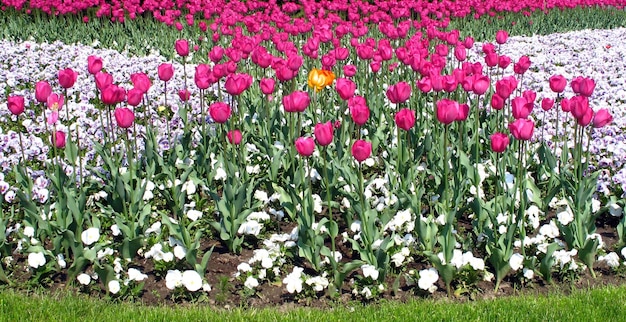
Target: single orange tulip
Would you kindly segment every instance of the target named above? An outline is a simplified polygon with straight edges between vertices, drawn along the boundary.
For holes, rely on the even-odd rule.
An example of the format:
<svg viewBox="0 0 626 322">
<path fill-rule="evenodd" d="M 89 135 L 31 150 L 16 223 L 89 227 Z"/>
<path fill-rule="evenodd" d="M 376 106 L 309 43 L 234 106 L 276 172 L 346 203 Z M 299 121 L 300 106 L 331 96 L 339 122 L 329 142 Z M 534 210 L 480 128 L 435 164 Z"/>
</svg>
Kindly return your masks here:
<svg viewBox="0 0 626 322">
<path fill-rule="evenodd" d="M 321 90 L 326 87 L 331 85 L 335 79 L 335 74 L 331 71 L 325 70 L 321 70 L 313 68 L 310 72 L 308 78 L 308 85 L 313 88 L 317 92 Z"/>
</svg>

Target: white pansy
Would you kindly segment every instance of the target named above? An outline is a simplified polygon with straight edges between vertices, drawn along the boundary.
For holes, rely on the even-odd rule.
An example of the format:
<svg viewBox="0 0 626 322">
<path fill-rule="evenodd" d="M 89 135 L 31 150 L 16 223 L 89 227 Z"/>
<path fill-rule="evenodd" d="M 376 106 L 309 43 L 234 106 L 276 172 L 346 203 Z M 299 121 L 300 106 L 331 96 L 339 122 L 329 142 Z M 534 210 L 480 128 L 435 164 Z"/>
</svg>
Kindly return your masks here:
<svg viewBox="0 0 626 322">
<path fill-rule="evenodd" d="M 617 217 L 621 217 L 623 214 L 623 209 L 618 204 L 614 203 L 610 203 L 608 206 L 609 214 L 610 212 L 611 216 Z"/>
<path fill-rule="evenodd" d="M 256 199 L 265 203 L 267 203 L 269 202 L 269 198 L 267 192 L 260 190 L 256 190 L 254 193 L 253 197 Z"/>
<path fill-rule="evenodd" d="M 523 272 L 524 277 L 530 280 L 532 280 L 534 277 L 534 270 L 526 268 L 525 269 L 524 267 Z"/>
<path fill-rule="evenodd" d="M 85 285 L 86 285 L 90 284 L 91 280 L 91 279 L 90 275 L 83 273 L 82 273 L 77 276 L 77 280 L 80 284 Z"/>
<path fill-rule="evenodd" d="M 256 221 L 252 220 L 251 221 L 247 221 L 245 222 L 240 226 L 238 230 L 238 234 L 243 235 L 252 235 L 256 236 L 260 234 L 263 225 Z"/>
<path fill-rule="evenodd" d="M 142 281 L 148 278 L 149 277 L 145 274 L 141 273 L 142 272 L 135 268 L 129 268 L 127 273 L 129 281 Z"/>
<path fill-rule="evenodd" d="M 24 226 L 24 230 L 23 232 L 24 236 L 31 238 L 34 237 L 34 228 L 30 226 L 26 226 L 25 228 Z"/>
<path fill-rule="evenodd" d="M 418 287 L 423 290 L 428 290 L 430 291 L 432 287 L 438 281 L 439 277 L 437 270 L 434 268 L 428 268 L 430 269 L 425 269 L 420 271 L 419 274 Z"/>
<path fill-rule="evenodd" d="M 249 289 L 253 289 L 256 288 L 259 284 L 258 280 L 252 276 L 248 276 L 243 285 Z"/>
<path fill-rule="evenodd" d="M 154 235 L 159 235 L 161 232 L 161 226 L 162 226 L 161 222 L 157 222 L 153 224 L 146 230 L 145 234 L 148 235 L 152 233 L 156 234 Z"/>
<path fill-rule="evenodd" d="M 567 225 L 573 221 L 574 219 L 574 215 L 571 209 L 567 204 L 565 207 L 560 207 L 557 211 L 557 219 L 563 226 Z"/>
<path fill-rule="evenodd" d="M 523 255 L 519 254 L 520 253 L 516 253 L 512 255 L 509 260 L 509 264 L 512 270 L 515 271 L 516 271 L 522 267 L 524 259 Z"/>
<path fill-rule="evenodd" d="M 190 209 L 192 210 L 187 211 L 186 216 L 193 222 L 197 220 L 202 217 L 203 213 L 200 211 L 194 209 Z"/>
<path fill-rule="evenodd" d="M 612 252 L 604 256 L 600 256 L 598 257 L 598 261 L 603 262 L 601 261 L 606 262 L 607 266 L 612 267 L 610 268 L 615 268 L 620 266 L 620 262 L 619 257 L 616 252 Z"/>
<path fill-rule="evenodd" d="M 180 260 L 184 258 L 185 258 L 187 252 L 185 248 L 184 247 L 180 245 L 176 245 L 173 250 L 173 253 L 176 258 Z"/>
<path fill-rule="evenodd" d="M 165 280 L 166 280 L 166 287 L 171 290 L 172 290 L 182 285 L 182 273 L 178 270 L 168 270 Z"/>
<path fill-rule="evenodd" d="M 63 254 L 58 254 L 57 257 L 57 262 L 60 268 L 66 268 L 67 264 L 66 262 Z"/>
<path fill-rule="evenodd" d="M 184 183 L 183 184 L 181 188 L 181 192 L 186 192 L 188 196 L 190 196 L 196 193 L 196 187 L 195 183 L 191 180 L 189 180 Z"/>
<path fill-rule="evenodd" d="M 82 242 L 86 245 L 90 245 L 96 242 L 100 237 L 100 233 L 98 228 L 93 227 L 86 230 L 81 233 L 81 238 Z"/>
<path fill-rule="evenodd" d="M 218 167 L 216 170 L 215 177 L 214 175 L 214 180 L 222 181 L 226 179 L 227 178 L 227 174 L 225 170 L 221 167 Z"/>
<path fill-rule="evenodd" d="M 121 231 L 117 225 L 118 224 L 115 224 L 110 227 L 110 228 L 112 232 L 112 235 L 115 236 L 119 236 L 121 233 Z"/>
<path fill-rule="evenodd" d="M 202 288 L 203 283 L 202 282 L 202 278 L 199 273 L 194 270 L 188 270 L 182 273 L 181 282 L 184 287 L 188 290 L 193 292 L 197 291 Z"/>
<path fill-rule="evenodd" d="M 243 262 L 245 263 L 242 263 L 237 266 L 237 270 L 240 272 L 250 272 L 252 271 L 252 267 L 247 263 Z"/>
<path fill-rule="evenodd" d="M 120 290 L 120 284 L 118 280 L 112 280 L 107 284 L 108 288 L 108 291 L 113 294 L 117 294 Z"/>
<path fill-rule="evenodd" d="M 321 276 L 317 276 L 315 277 L 309 278 L 304 282 L 308 285 L 311 286 L 314 291 L 319 292 L 323 291 L 324 289 L 328 287 L 329 283 L 327 278 Z"/>
<path fill-rule="evenodd" d="M 286 276 L 283 280 L 283 284 L 287 285 L 286 286 L 287 291 L 292 294 L 295 292 L 295 293 L 299 293 L 302 291 L 302 287 L 303 285 L 301 277 L 302 277 L 302 273 L 304 269 L 298 266 L 294 267 L 292 272 Z"/>
<path fill-rule="evenodd" d="M 314 203 L 314 212 L 318 213 L 318 214 L 322 212 L 322 201 L 321 197 L 317 194 L 312 194 L 312 196 Z"/>
<path fill-rule="evenodd" d="M 29 266 L 36 269 L 46 264 L 46 260 L 45 256 L 43 252 L 38 252 L 36 253 L 29 253 L 27 260 Z"/>
<path fill-rule="evenodd" d="M 364 264 L 366 265 L 362 265 L 361 268 L 363 272 L 363 276 L 367 278 L 367 277 L 371 277 L 373 281 L 374 280 L 377 280 L 379 276 L 379 272 L 375 267 L 375 266 L 368 264 Z"/>
</svg>

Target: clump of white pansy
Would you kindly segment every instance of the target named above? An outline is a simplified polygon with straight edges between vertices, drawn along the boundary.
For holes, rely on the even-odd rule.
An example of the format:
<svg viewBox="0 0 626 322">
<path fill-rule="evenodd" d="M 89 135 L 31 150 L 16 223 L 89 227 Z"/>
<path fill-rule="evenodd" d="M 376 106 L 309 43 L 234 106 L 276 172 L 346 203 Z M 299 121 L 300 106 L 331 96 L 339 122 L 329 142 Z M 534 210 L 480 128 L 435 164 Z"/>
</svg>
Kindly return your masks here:
<svg viewBox="0 0 626 322">
<path fill-rule="evenodd" d="M 155 188 L 155 184 L 151 181 L 144 178 L 145 179 L 142 179 L 141 185 L 144 186 L 145 184 L 145 189 L 143 197 L 143 200 L 148 201 L 148 200 L 152 200 L 154 197 L 153 191 Z"/>
<path fill-rule="evenodd" d="M 614 202 L 609 202 L 607 205 L 608 210 L 610 215 L 616 217 L 620 217 L 623 215 L 623 211 L 622 207 L 618 204 Z"/>
<path fill-rule="evenodd" d="M 609 267 L 614 268 L 618 268 L 620 265 L 620 259 L 617 253 L 613 252 L 608 253 L 610 254 L 599 256 L 598 258 L 598 262 L 605 262 Z"/>
<path fill-rule="evenodd" d="M 212 287 L 207 283 L 203 283 L 202 277 L 199 273 L 194 270 L 187 270 L 183 272 L 179 270 L 168 270 L 165 280 L 166 280 L 166 287 L 171 290 L 174 290 L 180 287 L 184 287 L 186 289 L 191 292 L 195 292 L 201 290 L 201 289 L 206 292 L 210 292 Z"/>
<path fill-rule="evenodd" d="M 253 257 L 246 262 L 242 263 L 237 267 L 237 272 L 233 275 L 243 281 L 245 286 L 250 289 L 257 287 L 262 282 L 267 280 L 271 282 L 281 275 L 281 269 L 286 263 L 287 250 L 296 246 L 296 242 L 298 237 L 298 232 L 296 228 L 289 234 L 272 234 L 269 239 L 262 240 L 263 248 L 257 249 L 253 251 Z"/>
<path fill-rule="evenodd" d="M 294 293 L 298 293 L 302 292 L 303 288 L 303 274 L 304 269 L 297 266 L 293 268 L 292 272 L 287 275 L 282 281 L 286 288 L 288 292 L 292 294 Z"/>
<path fill-rule="evenodd" d="M 168 251 L 163 251 L 163 244 L 161 243 L 157 243 L 150 248 L 151 249 L 143 254 L 146 259 L 153 258 L 155 261 L 172 262 L 174 258 L 174 254 L 172 252 Z"/>
<path fill-rule="evenodd" d="M 269 222 L 271 219 L 270 215 L 264 211 L 260 211 L 258 212 L 253 212 L 248 215 L 246 219 L 238 229 L 238 234 L 245 235 L 249 235 L 258 236 L 264 227 L 264 223 Z"/>
<path fill-rule="evenodd" d="M 420 289 L 426 291 L 430 293 L 434 293 L 437 289 L 436 283 L 439 279 L 438 271 L 434 268 L 424 269 L 419 271 L 419 273 L 415 271 L 410 271 L 408 276 L 414 276 L 417 274 L 417 280 L 418 278 L 417 284 Z"/>
<path fill-rule="evenodd" d="M 561 270 L 578 270 L 579 267 L 574 258 L 578 252 L 575 248 L 569 251 L 565 250 L 558 250 L 553 253 L 553 257 L 555 261 L 555 265 L 559 266 Z"/>
<path fill-rule="evenodd" d="M 195 209 L 196 205 L 197 204 L 193 201 L 184 205 L 183 210 L 185 214 L 186 217 L 193 222 L 194 222 L 202 217 L 203 215 L 202 211 Z"/>
<path fill-rule="evenodd" d="M 396 196 L 392 194 L 388 187 L 389 183 L 388 178 L 379 177 L 374 179 L 365 187 L 364 196 L 368 199 L 371 204 L 377 211 L 382 212 L 386 208 L 395 204 L 398 200 Z"/>
</svg>

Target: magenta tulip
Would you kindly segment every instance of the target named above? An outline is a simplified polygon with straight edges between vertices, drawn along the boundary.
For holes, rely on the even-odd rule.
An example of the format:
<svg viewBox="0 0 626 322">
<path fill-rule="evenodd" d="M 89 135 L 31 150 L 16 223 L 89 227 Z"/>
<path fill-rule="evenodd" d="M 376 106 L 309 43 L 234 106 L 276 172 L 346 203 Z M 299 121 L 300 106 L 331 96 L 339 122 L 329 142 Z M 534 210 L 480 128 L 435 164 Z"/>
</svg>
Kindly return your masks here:
<svg viewBox="0 0 626 322">
<path fill-rule="evenodd" d="M 66 136 L 65 132 L 60 131 L 56 131 L 54 136 L 52 138 L 53 142 L 52 142 L 55 147 L 59 149 L 61 149 L 65 147 L 66 145 Z"/>
<path fill-rule="evenodd" d="M 355 65 L 345 65 L 343 68 L 344 75 L 347 77 L 351 77 L 355 75 L 357 70 Z"/>
<path fill-rule="evenodd" d="M 509 129 L 515 139 L 520 140 L 531 140 L 534 130 L 534 123 L 532 120 L 524 119 L 518 119 L 513 122 L 509 124 Z"/>
<path fill-rule="evenodd" d="M 228 141 L 232 144 L 239 145 L 241 142 L 242 138 L 242 134 L 240 131 L 240 130 L 235 129 L 237 130 L 232 130 L 228 131 L 227 136 Z"/>
<path fill-rule="evenodd" d="M 273 93 L 275 88 L 275 80 L 271 78 L 262 78 L 260 82 L 260 88 L 262 93 L 266 95 L 269 95 Z"/>
<path fill-rule="evenodd" d="M 284 108 L 286 112 L 304 112 L 310 103 L 310 98 L 307 92 L 301 91 L 296 91 L 292 93 L 283 97 L 282 101 Z"/>
<path fill-rule="evenodd" d="M 128 108 L 117 108 L 114 112 L 115 119 L 117 123 L 117 125 L 121 128 L 128 128 L 132 126 L 135 118 L 134 112 Z"/>
<path fill-rule="evenodd" d="M 178 95 L 181 101 L 185 102 L 189 100 L 191 95 L 191 94 L 188 90 L 184 89 L 182 89 L 178 91 Z"/>
<path fill-rule="evenodd" d="M 66 89 L 73 87 L 76 81 L 78 74 L 70 68 L 65 69 L 61 70 L 58 73 L 58 81 L 61 87 L 65 88 Z"/>
<path fill-rule="evenodd" d="M 101 91 L 113 83 L 113 79 L 112 75 L 109 74 L 104 72 L 98 72 L 95 76 L 95 80 L 97 89 Z"/>
<path fill-rule="evenodd" d="M 505 103 L 505 99 L 500 96 L 496 93 L 492 96 L 490 104 L 492 108 L 496 110 L 502 110 L 504 107 Z"/>
<path fill-rule="evenodd" d="M 187 40 L 183 39 L 178 39 L 180 40 L 176 40 L 175 45 L 175 49 L 178 55 L 182 57 L 185 57 L 189 55 L 189 45 Z"/>
<path fill-rule="evenodd" d="M 94 75 L 101 71 L 103 64 L 102 60 L 100 57 L 91 55 L 93 56 L 88 56 L 88 72 L 93 75 Z"/>
<path fill-rule="evenodd" d="M 509 136 L 505 134 L 500 132 L 495 132 L 497 133 L 492 134 L 490 138 L 491 149 L 495 152 L 497 153 L 501 153 L 505 151 L 509 143 Z"/>
<path fill-rule="evenodd" d="M 151 86 L 151 80 L 145 73 L 141 72 L 140 73 L 136 73 L 131 75 L 131 81 L 136 89 L 140 90 L 143 94 L 147 93 Z"/>
<path fill-rule="evenodd" d="M 9 96 L 7 100 L 7 105 L 10 112 L 14 115 L 19 115 L 24 112 L 25 108 L 24 104 L 24 97 L 22 96 Z"/>
<path fill-rule="evenodd" d="M 561 75 L 554 75 L 549 78 L 549 85 L 551 90 L 556 93 L 562 93 L 567 85 L 567 81 L 565 77 Z"/>
<path fill-rule="evenodd" d="M 340 78 L 336 80 L 336 90 L 342 100 L 347 100 L 353 97 L 356 89 L 356 85 L 352 80 L 345 78 Z"/>
<path fill-rule="evenodd" d="M 544 111 L 547 111 L 551 109 L 554 105 L 554 100 L 550 98 L 543 98 L 541 102 L 541 106 Z"/>
<path fill-rule="evenodd" d="M 297 151 L 301 156 L 308 157 L 313 154 L 315 146 L 315 142 L 313 138 L 309 138 L 301 137 L 295 140 L 295 146 Z"/>
<path fill-rule="evenodd" d="M 368 121 L 370 115 L 370 111 L 367 105 L 365 98 L 359 96 L 355 96 L 348 101 L 348 105 L 351 116 L 355 124 L 362 126 Z"/>
<path fill-rule="evenodd" d="M 459 113 L 459 103 L 455 101 L 448 99 L 440 99 L 436 104 L 436 114 L 438 121 L 442 123 L 447 125 L 452 123 L 452 122 L 456 121 Z"/>
<path fill-rule="evenodd" d="M 395 116 L 395 122 L 398 127 L 403 130 L 408 131 L 415 125 L 416 117 L 415 119 L 415 114 L 413 110 L 406 108 L 402 108 Z"/>
<path fill-rule="evenodd" d="M 172 77 L 174 72 L 173 67 L 173 65 L 168 63 L 162 63 L 162 64 L 158 66 L 158 75 L 160 80 L 165 82 L 169 81 Z"/>
<path fill-rule="evenodd" d="M 143 93 L 140 89 L 136 88 L 133 88 L 127 92 L 127 103 L 132 106 L 138 106 L 141 102 L 143 97 Z"/>
<path fill-rule="evenodd" d="M 333 140 L 334 128 L 333 123 L 329 121 L 325 123 L 319 123 L 315 125 L 314 132 L 315 138 L 318 144 L 322 146 L 326 146 L 330 144 Z"/>
<path fill-rule="evenodd" d="M 528 103 L 525 97 L 516 97 L 511 101 L 512 109 L 512 114 L 515 119 L 523 118 L 527 118 L 530 114 L 532 111 L 533 107 L 533 103 Z"/>
<path fill-rule="evenodd" d="M 352 147 L 351 152 L 356 161 L 361 162 L 365 161 L 371 154 L 372 150 L 372 145 L 371 143 L 364 140 L 359 140 L 355 141 Z"/>
<path fill-rule="evenodd" d="M 530 68 L 531 62 L 528 56 L 522 56 L 518 61 L 518 62 L 514 64 L 514 73 L 519 75 L 523 74 Z"/>
<path fill-rule="evenodd" d="M 231 114 L 231 107 L 227 104 L 223 102 L 215 102 L 209 106 L 209 113 L 212 119 L 217 123 L 223 124 L 224 123 L 230 118 Z"/>
<path fill-rule="evenodd" d="M 485 94 L 487 90 L 488 90 L 490 85 L 490 81 L 488 77 L 484 75 L 479 75 L 481 76 L 476 76 L 472 85 L 472 89 L 475 94 L 477 95 L 481 95 Z"/>
<path fill-rule="evenodd" d="M 600 110 L 596 112 L 594 117 L 593 118 L 593 127 L 596 128 L 600 128 L 605 126 L 613 121 L 613 117 L 607 109 L 600 109 Z"/>
<path fill-rule="evenodd" d="M 397 104 L 402 103 L 408 100 L 411 94 L 411 86 L 406 82 L 399 82 L 399 83 L 392 85 L 387 89 L 386 94 L 388 98 L 392 103 Z"/>
<path fill-rule="evenodd" d="M 231 95 L 236 96 L 242 93 L 251 86 L 252 81 L 252 77 L 248 74 L 231 74 L 227 76 L 224 86 L 227 92 Z"/>
<path fill-rule="evenodd" d="M 36 83 L 35 88 L 35 97 L 38 102 L 42 103 L 47 102 L 47 100 L 48 96 L 52 93 L 52 89 L 48 82 L 44 81 L 40 81 Z"/>
<path fill-rule="evenodd" d="M 496 34 L 496 42 L 499 44 L 505 44 L 508 39 L 508 32 L 507 32 L 504 30 L 498 30 Z"/>
</svg>

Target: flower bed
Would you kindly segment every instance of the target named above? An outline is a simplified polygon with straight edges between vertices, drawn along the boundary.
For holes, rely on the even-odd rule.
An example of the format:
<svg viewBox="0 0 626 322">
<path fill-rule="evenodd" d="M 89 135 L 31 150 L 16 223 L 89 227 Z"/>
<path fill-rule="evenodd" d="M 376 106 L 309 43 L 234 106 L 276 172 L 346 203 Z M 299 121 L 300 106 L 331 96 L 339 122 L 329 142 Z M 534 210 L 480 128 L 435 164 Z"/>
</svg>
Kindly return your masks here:
<svg viewBox="0 0 626 322">
<path fill-rule="evenodd" d="M 157 283 L 162 296 L 172 300 L 196 300 L 210 294 L 214 300 L 234 289 L 244 298 L 262 296 L 263 292 L 291 294 L 295 299 L 349 294 L 358 299 L 370 299 L 402 289 L 425 295 L 441 290 L 459 293 L 478 290 L 487 280 L 497 290 L 504 279 L 518 285 L 578 277 L 600 261 L 616 271 L 623 265 L 625 238 L 623 208 L 626 183 L 624 131 L 623 45 L 626 29 L 582 31 L 544 36 L 509 38 L 505 31 L 497 32 L 494 43 L 477 43 L 457 30 L 415 30 L 411 23 L 382 24 L 377 32 L 363 24 L 339 23 L 310 16 L 318 24 L 291 40 L 288 33 L 262 28 L 249 36 L 236 28 L 223 28 L 212 41 L 194 43 L 181 38 L 172 46 L 178 56 L 170 63 L 160 56 L 128 57 L 116 51 L 77 45 L 2 42 L 0 83 L 7 89 L 2 95 L 0 149 L 2 208 L 0 281 L 49 284 L 63 274 L 86 293 L 102 290 L 114 298 L 138 297 Z M 203 64 L 190 63 L 193 55 L 207 55 Z M 612 244 L 606 245 L 596 228 L 602 229 Z M 596 227 L 606 221 L 613 227 Z"/>
</svg>

